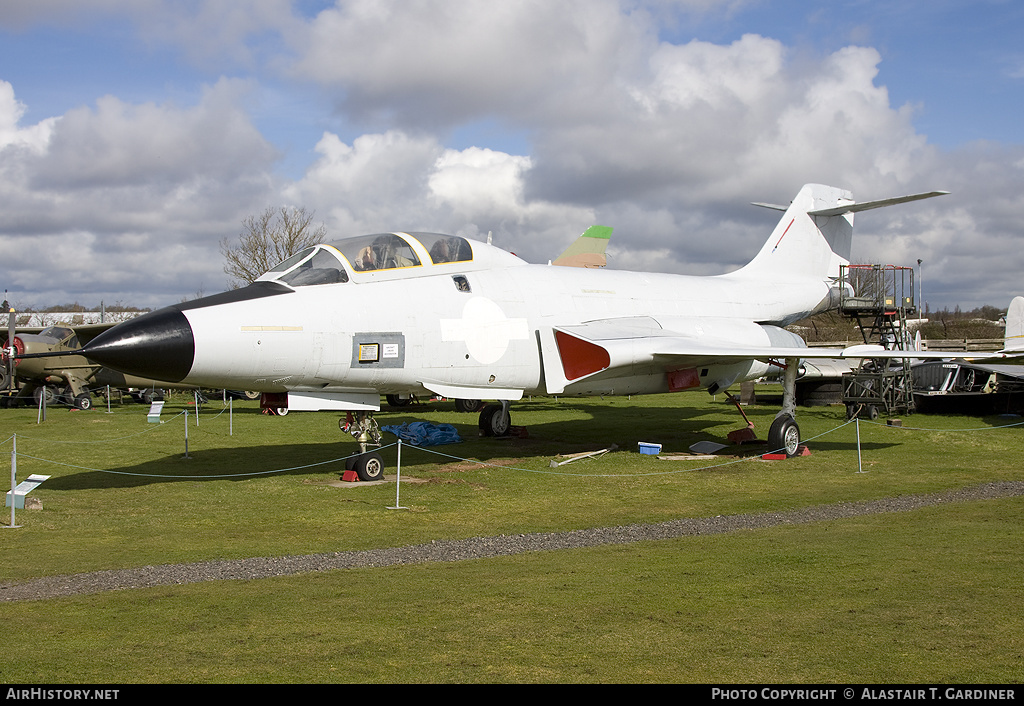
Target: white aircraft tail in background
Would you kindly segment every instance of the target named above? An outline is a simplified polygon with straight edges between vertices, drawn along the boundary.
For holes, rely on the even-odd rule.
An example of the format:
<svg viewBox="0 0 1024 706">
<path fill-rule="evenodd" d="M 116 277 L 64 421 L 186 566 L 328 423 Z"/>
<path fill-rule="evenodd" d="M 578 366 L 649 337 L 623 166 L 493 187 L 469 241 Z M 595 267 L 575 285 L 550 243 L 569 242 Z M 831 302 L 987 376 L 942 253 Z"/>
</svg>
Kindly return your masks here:
<svg viewBox="0 0 1024 706">
<path fill-rule="evenodd" d="M 551 264 L 559 266 L 593 268 L 607 266 L 606 249 L 612 233 L 613 229 L 609 227 L 596 225 L 590 227 L 559 256 Z"/>
<path fill-rule="evenodd" d="M 1024 352 L 1024 297 L 1018 296 L 1011 301 L 1007 312 L 1005 328 L 1004 343 L 1004 351 Z"/>
</svg>

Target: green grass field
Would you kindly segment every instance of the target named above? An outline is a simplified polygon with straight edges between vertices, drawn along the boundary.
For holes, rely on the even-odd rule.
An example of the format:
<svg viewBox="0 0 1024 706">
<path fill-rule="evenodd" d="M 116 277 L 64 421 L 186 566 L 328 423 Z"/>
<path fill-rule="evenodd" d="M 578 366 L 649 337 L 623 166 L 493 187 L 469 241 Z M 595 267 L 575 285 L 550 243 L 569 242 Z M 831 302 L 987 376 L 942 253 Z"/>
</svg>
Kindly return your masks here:
<svg viewBox="0 0 1024 706">
<path fill-rule="evenodd" d="M 934 506 L 922 510 L 728 534 L 441 564 L 348 570 L 245 582 L 230 581 L 0 604 L 6 647 L 0 677 L 5 683 L 318 682 L 1021 682 L 1024 570 L 1021 532 L 1024 498 Z M 0 579 L 6 581 L 97 570 L 223 558 L 287 555 L 418 544 L 440 539 L 563 530 L 768 511 L 937 491 L 1002 480 L 1022 480 L 1023 429 L 1018 419 L 911 415 L 902 429 L 861 422 L 863 473 L 859 473 L 855 430 L 838 407 L 799 409 L 798 418 L 813 455 L 775 463 L 760 460 L 664 461 L 635 452 L 639 441 L 661 442 L 664 453 L 683 452 L 696 440 L 721 440 L 743 420 L 722 397 L 686 393 L 638 398 L 527 400 L 513 406 L 513 423 L 528 428 L 529 439 L 478 439 L 475 415 L 458 414 L 442 401 L 379 414 L 382 425 L 421 420 L 456 424 L 465 442 L 426 450 L 402 446 L 402 475 L 401 504 L 409 510 L 394 510 L 396 485 L 334 484 L 356 442 L 338 430 L 336 413 L 259 414 L 254 404 L 234 402 L 233 435 L 219 401 L 189 417 L 187 459 L 182 400 L 169 400 L 160 425 L 146 423 L 145 407 L 134 405 L 80 412 L 52 408 L 41 425 L 32 409 L 0 410 L 0 458 L 9 459 L 12 435 L 17 434 L 19 481 L 34 472 L 53 476 L 34 492 L 43 510 L 17 510 L 18 529 L 0 529 Z M 617 452 L 552 468 L 554 455 L 593 450 L 615 444 Z M 778 407 L 767 404 L 745 408 L 763 439 Z M 383 451 L 393 480 L 396 448 Z"/>
</svg>

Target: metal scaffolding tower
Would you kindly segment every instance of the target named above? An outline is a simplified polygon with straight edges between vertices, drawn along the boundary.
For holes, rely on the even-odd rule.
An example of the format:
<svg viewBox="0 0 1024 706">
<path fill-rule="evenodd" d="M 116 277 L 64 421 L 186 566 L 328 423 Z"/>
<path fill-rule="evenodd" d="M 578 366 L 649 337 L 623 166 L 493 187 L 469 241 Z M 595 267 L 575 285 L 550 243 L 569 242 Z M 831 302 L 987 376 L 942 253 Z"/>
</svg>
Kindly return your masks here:
<svg viewBox="0 0 1024 706">
<path fill-rule="evenodd" d="M 880 345 L 889 350 L 914 350 L 907 324 L 908 317 L 916 315 L 913 268 L 888 265 L 848 265 L 841 268 L 840 281 L 840 314 L 857 321 L 864 343 Z M 907 414 L 915 411 L 910 363 L 908 359 L 863 359 L 857 369 L 843 375 L 843 400 L 847 407 L 847 417 L 875 418 L 879 415 Z"/>
</svg>

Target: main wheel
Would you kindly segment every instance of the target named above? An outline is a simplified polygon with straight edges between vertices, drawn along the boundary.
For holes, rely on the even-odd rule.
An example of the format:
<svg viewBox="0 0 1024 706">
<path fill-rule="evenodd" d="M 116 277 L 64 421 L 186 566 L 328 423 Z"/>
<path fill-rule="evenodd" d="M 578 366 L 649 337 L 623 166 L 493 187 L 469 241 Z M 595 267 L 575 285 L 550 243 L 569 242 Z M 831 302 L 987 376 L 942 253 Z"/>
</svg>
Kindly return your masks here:
<svg viewBox="0 0 1024 706">
<path fill-rule="evenodd" d="M 49 385 L 43 385 L 45 386 L 36 387 L 33 392 L 33 396 L 35 404 L 38 407 L 42 399 L 44 401 L 46 406 L 51 406 L 54 402 L 57 396 L 55 388 Z"/>
<path fill-rule="evenodd" d="M 511 426 L 510 414 L 507 413 L 502 405 L 487 405 L 481 412 L 479 418 L 479 428 L 484 436 L 506 436 Z"/>
<path fill-rule="evenodd" d="M 368 452 L 356 457 L 353 464 L 353 467 L 361 481 L 373 481 L 383 479 L 384 463 L 380 454 L 376 452 Z"/>
<path fill-rule="evenodd" d="M 797 454 L 800 444 L 800 433 L 799 428 L 792 416 L 786 414 L 776 418 L 770 428 L 768 436 L 769 452 L 777 452 L 782 451 L 790 458 Z"/>
<path fill-rule="evenodd" d="M 484 404 L 482 400 L 468 399 L 456 399 L 454 402 L 454 407 L 457 412 L 468 413 L 478 412 L 483 408 Z"/>
<path fill-rule="evenodd" d="M 140 398 L 143 404 L 151 404 L 155 401 L 159 401 L 164 399 L 163 392 L 161 389 L 150 388 L 140 391 Z"/>
</svg>

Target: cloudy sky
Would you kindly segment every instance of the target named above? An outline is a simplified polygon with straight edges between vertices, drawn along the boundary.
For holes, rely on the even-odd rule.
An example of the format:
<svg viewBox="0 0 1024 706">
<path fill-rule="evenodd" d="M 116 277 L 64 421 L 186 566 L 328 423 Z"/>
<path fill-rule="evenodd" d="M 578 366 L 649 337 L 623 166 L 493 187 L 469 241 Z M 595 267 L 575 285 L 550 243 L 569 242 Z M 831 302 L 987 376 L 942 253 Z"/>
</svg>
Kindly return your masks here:
<svg viewBox="0 0 1024 706">
<path fill-rule="evenodd" d="M 751 200 L 786 204 L 807 181 L 849 188 L 860 201 L 940 189 L 949 196 L 857 215 L 854 261 L 923 266 L 924 297 L 932 309 L 1007 304 L 1013 294 L 1024 294 L 1024 139 L 1021 118 L 1024 105 L 1024 4 L 1013 0 L 829 0 L 336 0 L 38 0 L 0 3 L 0 286 L 18 307 L 73 303 L 157 307 L 227 288 L 219 241 L 239 236 L 242 220 L 271 206 L 305 206 L 335 236 L 396 230 L 428 230 L 484 238 L 533 262 L 546 262 L 592 223 L 613 226 L 610 267 L 708 275 L 735 269 L 757 252 L 780 214 L 751 206 Z"/>
</svg>

